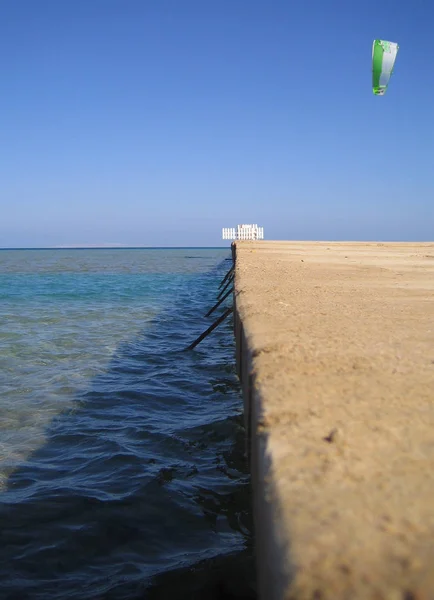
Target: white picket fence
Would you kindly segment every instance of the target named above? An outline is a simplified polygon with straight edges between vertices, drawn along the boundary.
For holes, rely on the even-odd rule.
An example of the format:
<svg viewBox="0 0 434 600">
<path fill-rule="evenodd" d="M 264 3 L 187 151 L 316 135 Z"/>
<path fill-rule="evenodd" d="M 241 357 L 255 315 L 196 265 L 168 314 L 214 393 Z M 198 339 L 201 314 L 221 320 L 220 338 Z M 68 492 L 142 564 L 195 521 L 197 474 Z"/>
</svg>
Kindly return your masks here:
<svg viewBox="0 0 434 600">
<path fill-rule="evenodd" d="M 222 228 L 222 238 L 226 240 L 255 240 L 264 238 L 264 229 L 256 224 L 241 224 L 234 228 Z"/>
</svg>

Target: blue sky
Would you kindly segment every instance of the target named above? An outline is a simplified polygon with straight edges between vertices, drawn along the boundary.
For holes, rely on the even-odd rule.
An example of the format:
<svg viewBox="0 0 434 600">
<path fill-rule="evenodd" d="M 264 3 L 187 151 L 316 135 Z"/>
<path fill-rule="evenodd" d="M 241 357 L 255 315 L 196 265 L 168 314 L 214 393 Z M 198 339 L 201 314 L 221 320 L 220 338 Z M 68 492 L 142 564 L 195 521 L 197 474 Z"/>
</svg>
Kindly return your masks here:
<svg viewBox="0 0 434 600">
<path fill-rule="evenodd" d="M 434 1 L 366 0 L 217 0 L 2 0 L 0 8 L 0 247 L 89 244 L 158 245 L 222 245 L 221 227 L 244 222 L 263 224 L 267 239 L 329 239 L 434 240 Z M 389 89 L 384 97 L 375 97 L 371 90 L 371 45 L 375 37 L 399 42 L 400 49 Z"/>
</svg>

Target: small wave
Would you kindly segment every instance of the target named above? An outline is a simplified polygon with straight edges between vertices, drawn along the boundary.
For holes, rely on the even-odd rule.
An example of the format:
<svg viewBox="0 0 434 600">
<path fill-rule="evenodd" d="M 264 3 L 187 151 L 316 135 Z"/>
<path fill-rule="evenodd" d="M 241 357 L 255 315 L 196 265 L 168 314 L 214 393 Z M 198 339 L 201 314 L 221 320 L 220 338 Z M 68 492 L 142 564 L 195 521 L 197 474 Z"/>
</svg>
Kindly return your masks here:
<svg viewBox="0 0 434 600">
<path fill-rule="evenodd" d="M 7 427 L 0 430 L 3 484 L 0 500 L 2 543 L 0 547 L 0 573 L 3 595 L 24 600 L 127 599 L 161 597 L 221 598 L 210 594 L 235 593 L 236 586 L 250 594 L 253 569 L 251 565 L 252 530 L 248 471 L 245 463 L 241 397 L 233 363 L 231 323 L 225 323 L 191 353 L 183 350 L 210 323 L 202 316 L 215 302 L 216 292 L 227 267 L 223 250 L 185 255 L 185 250 L 90 251 L 82 251 L 78 269 L 76 255 L 66 252 L 13 255 L 8 268 L 10 298 L 19 296 L 21 304 L 7 301 L 8 325 L 0 319 L 0 345 L 7 360 L 1 409 L 5 412 Z M 236 565 L 238 558 L 246 563 L 227 578 L 230 565 Z M 196 258 L 197 267 L 189 267 L 186 258 Z"/>
</svg>

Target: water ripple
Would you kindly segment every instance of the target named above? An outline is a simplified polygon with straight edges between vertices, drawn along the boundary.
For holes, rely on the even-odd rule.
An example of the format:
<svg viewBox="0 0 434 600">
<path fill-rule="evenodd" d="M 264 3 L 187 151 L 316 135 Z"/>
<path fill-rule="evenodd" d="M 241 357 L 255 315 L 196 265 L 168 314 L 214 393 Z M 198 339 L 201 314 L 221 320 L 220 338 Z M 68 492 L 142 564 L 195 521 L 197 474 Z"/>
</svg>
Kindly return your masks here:
<svg viewBox="0 0 434 600">
<path fill-rule="evenodd" d="M 0 269 L 2 304 L 0 311 L 0 471 L 2 478 L 0 568 L 3 598 L 36 600 L 158 597 L 185 598 L 213 598 L 206 573 L 220 573 L 214 592 L 230 567 L 220 568 L 228 554 L 240 574 L 250 562 L 252 532 L 248 474 L 243 455 L 244 445 L 240 392 L 234 370 L 232 324 L 227 321 L 191 353 L 183 350 L 211 321 L 202 316 L 215 301 L 217 286 L 228 267 L 225 251 L 187 251 L 66 251 L 0 252 Z M 231 586 L 241 579 L 231 575 Z"/>
</svg>

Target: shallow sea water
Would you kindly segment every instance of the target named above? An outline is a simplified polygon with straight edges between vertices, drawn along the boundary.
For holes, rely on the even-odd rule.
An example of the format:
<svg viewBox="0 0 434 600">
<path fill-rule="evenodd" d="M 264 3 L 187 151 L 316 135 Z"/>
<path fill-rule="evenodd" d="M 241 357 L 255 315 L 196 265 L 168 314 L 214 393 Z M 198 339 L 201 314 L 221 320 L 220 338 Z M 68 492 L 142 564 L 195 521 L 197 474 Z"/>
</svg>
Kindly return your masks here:
<svg viewBox="0 0 434 600">
<path fill-rule="evenodd" d="M 215 302 L 219 283 L 231 265 L 229 249 L 183 249 L 0 250 L 0 529 L 0 598 L 31 600 L 119 598 L 254 598 L 249 474 L 245 460 L 241 394 L 235 372 L 231 317 L 191 352 L 184 349 L 221 314 L 229 299 L 209 319 L 203 316 Z"/>
</svg>

